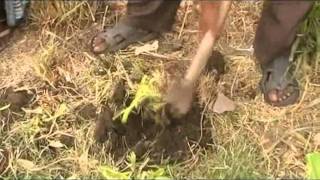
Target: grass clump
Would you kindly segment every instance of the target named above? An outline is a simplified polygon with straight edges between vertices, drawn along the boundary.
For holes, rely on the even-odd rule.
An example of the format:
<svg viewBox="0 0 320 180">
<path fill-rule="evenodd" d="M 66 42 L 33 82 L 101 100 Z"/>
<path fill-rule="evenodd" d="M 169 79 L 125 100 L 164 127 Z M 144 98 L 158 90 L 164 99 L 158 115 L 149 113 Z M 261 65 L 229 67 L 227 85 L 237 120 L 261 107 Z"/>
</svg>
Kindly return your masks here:
<svg viewBox="0 0 320 180">
<path fill-rule="evenodd" d="M 33 64 L 33 68 L 38 77 L 40 77 L 40 79 L 48 83 L 52 86 L 53 86 L 55 75 L 53 66 L 58 63 L 56 61 L 56 57 L 57 51 L 59 44 L 53 39 L 51 39 L 47 44 L 46 46 L 42 48 L 42 50 L 37 59 L 34 60 Z"/>
<path fill-rule="evenodd" d="M 208 150 L 198 156 L 200 156 L 200 158 L 197 166 L 192 168 L 192 171 L 186 170 L 188 174 L 188 178 L 215 179 L 249 179 L 266 178 L 270 176 L 267 173 L 264 168 L 265 163 L 262 158 L 258 148 L 252 143 L 242 137 L 238 137 L 230 142 L 222 145 L 218 145 L 212 146 L 212 149 Z M 179 171 L 185 174 L 184 170 L 180 170 L 178 166 Z M 187 164 L 186 169 L 191 168 Z"/>
<path fill-rule="evenodd" d="M 317 72 L 319 71 L 320 53 L 320 28 L 319 30 L 320 24 L 319 18 L 320 16 L 320 2 L 314 2 L 314 5 L 312 9 L 309 13 L 305 21 L 301 24 L 296 44 L 297 48 L 295 52 L 297 55 L 298 59 L 298 63 L 305 69 L 307 63 L 314 66 L 312 69 L 313 69 Z"/>
<path fill-rule="evenodd" d="M 95 15 L 101 8 L 106 6 L 106 3 L 95 1 L 90 2 L 88 1 L 32 1 L 30 6 L 31 8 L 30 18 L 33 24 L 43 26 L 43 29 L 49 29 L 66 28 L 66 29 L 84 26 L 95 21 Z"/>
<path fill-rule="evenodd" d="M 128 156 L 127 158 L 128 162 L 126 163 L 127 165 L 125 169 L 121 171 L 117 168 L 109 166 L 103 166 L 99 167 L 99 171 L 104 179 L 110 179 L 150 179 L 154 180 L 159 179 L 160 180 L 170 179 L 167 174 L 164 168 L 158 167 L 153 168 L 148 170 L 144 170 L 147 166 L 149 159 L 147 158 L 144 162 L 140 163 L 137 162 L 135 153 L 131 152 Z"/>
</svg>

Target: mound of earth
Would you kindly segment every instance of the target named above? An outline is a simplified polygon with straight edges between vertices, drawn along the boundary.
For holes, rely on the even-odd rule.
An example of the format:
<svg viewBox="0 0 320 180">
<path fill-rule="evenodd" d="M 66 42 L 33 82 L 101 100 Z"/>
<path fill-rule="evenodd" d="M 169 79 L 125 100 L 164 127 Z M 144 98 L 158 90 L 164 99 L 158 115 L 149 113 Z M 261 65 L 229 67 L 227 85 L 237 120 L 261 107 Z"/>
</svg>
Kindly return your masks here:
<svg viewBox="0 0 320 180">
<path fill-rule="evenodd" d="M 107 141 L 108 147 L 108 152 L 113 154 L 116 159 L 123 157 L 128 151 L 134 151 L 138 158 L 146 155 L 156 162 L 161 162 L 162 160 L 177 161 L 189 159 L 192 154 L 192 150 L 199 148 L 206 148 L 208 144 L 212 144 L 211 130 L 205 123 L 201 121 L 201 114 L 200 109 L 194 106 L 191 112 L 182 119 L 178 121 L 174 121 L 169 125 L 163 126 L 156 124 L 154 120 L 142 118 L 142 115 L 136 114 L 130 116 L 127 124 L 121 124 L 119 120 L 112 121 L 112 113 L 109 107 L 104 107 L 97 119 L 96 123 L 95 137 L 98 142 L 103 142 Z"/>
<path fill-rule="evenodd" d="M 105 106 L 99 114 L 96 121 L 95 140 L 101 143 L 106 142 L 108 146 L 108 153 L 112 153 L 115 159 L 119 159 L 126 155 L 127 152 L 134 151 L 137 157 L 143 157 L 146 155 L 152 160 L 157 163 L 162 162 L 162 160 L 179 161 L 190 159 L 195 149 L 203 148 L 207 148 L 209 144 L 213 144 L 212 131 L 212 127 L 208 121 L 202 121 L 201 113 L 201 109 L 197 103 L 194 103 L 192 109 L 185 117 L 178 119 L 173 119 L 169 114 L 163 113 L 161 115 L 170 122 L 169 125 L 159 125 L 151 118 L 145 118 L 145 116 L 141 114 L 134 114 L 130 116 L 127 124 L 123 124 L 118 120 L 112 120 L 113 113 L 109 107 Z M 205 72 L 215 72 L 217 78 L 224 73 L 225 62 L 224 57 L 219 51 L 214 51 L 208 62 L 205 69 Z M 118 98 L 117 101 L 123 102 L 123 99 Z"/>
</svg>

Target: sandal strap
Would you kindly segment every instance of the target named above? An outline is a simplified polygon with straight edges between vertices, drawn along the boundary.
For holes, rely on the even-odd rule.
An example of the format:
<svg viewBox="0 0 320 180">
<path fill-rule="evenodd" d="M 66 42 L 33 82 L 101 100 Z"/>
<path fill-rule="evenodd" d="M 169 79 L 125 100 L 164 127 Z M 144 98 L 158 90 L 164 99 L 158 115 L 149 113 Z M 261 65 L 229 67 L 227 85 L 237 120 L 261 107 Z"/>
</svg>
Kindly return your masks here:
<svg viewBox="0 0 320 180">
<path fill-rule="evenodd" d="M 286 87 L 293 82 L 293 79 L 289 69 L 290 66 L 289 59 L 284 57 L 280 57 L 276 59 L 275 59 L 271 62 L 262 68 L 263 73 L 263 77 L 261 83 L 262 88 L 263 92 L 267 92 L 271 89 L 277 88 L 278 89 L 282 89 Z"/>
<path fill-rule="evenodd" d="M 120 22 L 121 23 L 116 24 L 113 28 L 109 28 L 102 32 L 98 34 L 99 37 L 104 39 L 109 43 L 113 45 L 113 44 L 117 44 L 124 40 L 128 39 L 138 33 L 143 33 L 147 34 L 150 32 L 140 29 L 136 28 Z"/>
<path fill-rule="evenodd" d="M 120 22 L 117 24 L 112 28 L 108 28 L 104 30 L 104 31 L 97 34 L 93 39 L 93 40 L 97 38 L 97 37 L 106 40 L 104 41 L 108 43 L 108 51 L 112 52 L 125 47 L 128 45 L 138 41 L 146 41 L 151 39 L 157 35 L 156 33 L 131 26 L 124 22 Z"/>
</svg>

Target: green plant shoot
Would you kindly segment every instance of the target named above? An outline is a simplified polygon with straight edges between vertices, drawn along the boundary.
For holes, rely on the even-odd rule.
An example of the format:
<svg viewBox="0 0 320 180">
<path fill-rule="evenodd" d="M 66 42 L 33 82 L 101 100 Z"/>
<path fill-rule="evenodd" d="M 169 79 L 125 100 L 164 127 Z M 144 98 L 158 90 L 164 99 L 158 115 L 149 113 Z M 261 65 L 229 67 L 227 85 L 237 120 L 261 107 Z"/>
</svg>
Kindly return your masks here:
<svg viewBox="0 0 320 180">
<path fill-rule="evenodd" d="M 318 152 L 313 152 L 315 153 L 310 153 L 306 155 L 307 165 L 307 178 L 310 179 L 320 179 L 320 153 Z"/>
<path fill-rule="evenodd" d="M 121 121 L 123 122 L 121 123 L 127 123 L 129 115 L 131 114 L 133 110 L 139 108 L 142 103 L 146 100 L 152 104 L 151 106 L 151 110 L 155 110 L 154 111 L 159 107 L 161 103 L 160 104 L 162 98 L 161 95 L 155 85 L 155 80 L 146 76 L 144 76 L 139 84 L 135 94 L 135 96 L 133 100 L 128 107 L 121 111 L 120 115 L 122 115 Z"/>
<path fill-rule="evenodd" d="M 163 180 L 170 179 L 166 174 L 166 173 L 165 169 L 158 167 L 154 169 L 147 170 L 143 170 L 146 166 L 149 159 L 142 163 L 137 164 L 136 160 L 136 156 L 134 152 L 132 152 L 128 155 L 127 160 L 128 158 L 127 167 L 128 168 L 124 168 L 129 170 L 125 171 L 121 171 L 117 168 L 112 167 L 108 166 L 102 166 L 98 169 L 103 178 L 108 179 L 150 179 L 155 180 L 159 179 Z"/>
</svg>

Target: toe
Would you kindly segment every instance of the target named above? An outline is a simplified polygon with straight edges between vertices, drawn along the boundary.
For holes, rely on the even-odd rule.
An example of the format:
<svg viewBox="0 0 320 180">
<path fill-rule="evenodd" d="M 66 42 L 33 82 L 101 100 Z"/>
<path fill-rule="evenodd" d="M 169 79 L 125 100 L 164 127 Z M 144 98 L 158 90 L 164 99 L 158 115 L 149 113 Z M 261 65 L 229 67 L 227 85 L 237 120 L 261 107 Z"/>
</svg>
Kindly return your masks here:
<svg viewBox="0 0 320 180">
<path fill-rule="evenodd" d="M 277 90 L 272 90 L 268 93 L 268 97 L 271 102 L 277 102 L 278 100 L 278 95 Z"/>
<path fill-rule="evenodd" d="M 285 99 L 283 97 L 279 97 L 279 102 L 281 102 Z"/>
<path fill-rule="evenodd" d="M 286 95 L 286 97 L 290 97 L 291 96 L 291 92 L 287 92 Z"/>
<path fill-rule="evenodd" d="M 107 50 L 107 45 L 104 39 L 102 38 L 96 37 L 93 39 L 92 48 L 93 46 L 93 51 L 96 52 L 100 52 L 105 50 L 106 48 Z"/>
<path fill-rule="evenodd" d="M 268 100 L 272 105 L 279 106 L 286 106 L 292 104 L 296 102 L 299 96 L 299 90 L 298 90 L 291 86 L 288 86 L 287 88 L 280 90 L 279 89 L 275 90 L 271 90 L 267 95 Z"/>
</svg>

